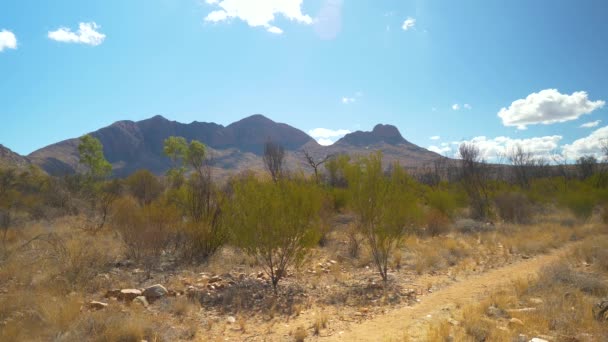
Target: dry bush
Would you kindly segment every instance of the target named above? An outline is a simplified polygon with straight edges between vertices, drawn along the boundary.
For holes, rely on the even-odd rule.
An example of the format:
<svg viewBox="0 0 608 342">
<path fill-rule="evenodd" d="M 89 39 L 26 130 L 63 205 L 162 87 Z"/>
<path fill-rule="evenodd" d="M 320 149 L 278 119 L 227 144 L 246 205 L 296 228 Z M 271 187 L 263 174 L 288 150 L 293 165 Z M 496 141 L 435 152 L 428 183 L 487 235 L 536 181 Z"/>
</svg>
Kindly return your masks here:
<svg viewBox="0 0 608 342">
<path fill-rule="evenodd" d="M 126 312 L 118 308 L 109 308 L 99 311 L 86 313 L 72 328 L 69 335 L 59 339 L 59 341 L 79 341 L 112 342 L 116 341 L 135 342 L 139 342 L 143 340 L 152 341 L 164 341 L 163 335 L 169 334 L 170 330 L 163 326 L 164 324 L 142 313 L 132 311 Z"/>
<path fill-rule="evenodd" d="M 206 260 L 217 252 L 224 244 L 228 237 L 227 230 L 220 224 L 205 220 L 188 222 L 180 225 L 177 232 L 176 251 L 187 261 L 201 261 Z"/>
<path fill-rule="evenodd" d="M 591 264 L 597 268 L 601 272 L 608 272 L 608 249 L 605 247 L 608 246 L 608 237 L 604 236 L 599 236 L 593 239 L 587 239 L 578 246 L 573 255 L 575 259 Z"/>
<path fill-rule="evenodd" d="M 320 311 L 316 313 L 315 318 L 313 325 L 313 329 L 314 335 L 319 335 L 322 329 L 323 329 L 327 328 L 329 319 L 327 314 L 321 311 Z"/>
<path fill-rule="evenodd" d="M 472 234 L 485 232 L 492 231 L 495 229 L 494 225 L 471 219 L 460 219 L 456 220 L 454 225 L 457 231 L 463 234 Z"/>
<path fill-rule="evenodd" d="M 414 239 L 408 239 L 406 242 L 409 251 L 414 254 L 413 267 L 419 275 L 429 271 L 435 271 L 458 264 L 462 260 L 471 255 L 471 249 L 464 239 L 459 239 L 448 237 L 441 237 L 421 242 Z"/>
<path fill-rule="evenodd" d="M 445 214 L 440 211 L 435 209 L 431 209 L 426 216 L 427 229 L 426 230 L 427 233 L 432 236 L 436 236 L 444 234 L 448 232 L 451 224 L 449 217 Z"/>
<path fill-rule="evenodd" d="M 575 270 L 568 265 L 563 263 L 561 264 L 556 264 L 545 267 L 540 273 L 542 274 L 539 283 L 542 287 L 546 284 L 559 284 L 577 289 L 587 294 L 597 296 L 599 297 L 608 295 L 608 286 L 604 280 L 598 275 L 594 273 L 589 273 Z"/>
<path fill-rule="evenodd" d="M 532 204 L 524 194 L 516 192 L 510 192 L 508 193 L 501 193 L 494 198 L 494 202 L 499 215 L 505 222 L 520 224 L 530 223 L 533 213 L 532 208 Z"/>
<path fill-rule="evenodd" d="M 76 296 L 59 297 L 47 292 L 41 290 L 29 293 L 30 297 L 26 297 L 24 293 L 20 293 L 14 296 L 8 296 L 0 299 L 0 321 L 4 323 L 0 325 L 0 340 L 5 341 L 47 340 L 54 336 L 61 336 L 69 332 L 71 324 L 78 319 L 81 314 L 80 309 L 82 305 L 82 299 Z"/>
<path fill-rule="evenodd" d="M 116 208 L 113 217 L 113 224 L 115 228 L 119 233 L 126 247 L 127 257 L 132 258 L 140 262 L 142 262 L 149 274 L 153 268 L 159 263 L 161 254 L 168 247 L 177 225 L 181 224 L 181 218 L 178 211 L 175 207 L 157 202 L 147 206 L 141 207 L 131 198 L 123 198 L 116 202 Z"/>
<path fill-rule="evenodd" d="M 602 228 L 600 225 L 588 224 L 571 227 L 566 227 L 549 223 L 541 223 L 532 225 L 504 225 L 501 229 L 498 239 L 504 247 L 512 253 L 530 255 L 544 253 L 553 248 L 557 248 L 570 241 L 575 241 L 588 236 L 593 236 L 600 232 Z"/>
<path fill-rule="evenodd" d="M 179 317 L 186 317 L 199 308 L 200 308 L 200 304 L 193 301 L 189 298 L 185 296 L 179 296 L 181 297 L 169 298 L 168 301 L 168 311 L 172 314 Z"/>
<path fill-rule="evenodd" d="M 451 327 L 448 321 L 440 321 L 436 322 L 430 326 L 427 332 L 427 340 L 431 341 L 444 342 L 449 342 L 453 341 L 453 337 L 451 331 Z"/>
<path fill-rule="evenodd" d="M 294 340 L 297 342 L 304 342 L 306 338 L 307 336 L 308 338 L 308 334 L 306 331 L 303 327 L 298 327 L 293 333 Z"/>
<path fill-rule="evenodd" d="M 357 229 L 354 225 L 350 225 L 347 229 L 348 245 L 348 253 L 350 257 L 354 259 L 359 257 L 363 240 L 363 237 L 359 233 Z"/>
</svg>

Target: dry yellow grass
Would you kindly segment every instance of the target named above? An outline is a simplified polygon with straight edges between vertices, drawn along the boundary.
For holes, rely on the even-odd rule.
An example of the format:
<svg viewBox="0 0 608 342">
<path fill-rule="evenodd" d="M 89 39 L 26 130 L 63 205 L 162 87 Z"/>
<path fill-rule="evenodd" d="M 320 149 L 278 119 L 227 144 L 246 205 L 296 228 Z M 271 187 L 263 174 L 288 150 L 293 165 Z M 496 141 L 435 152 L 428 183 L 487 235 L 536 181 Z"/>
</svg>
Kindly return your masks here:
<svg viewBox="0 0 608 342">
<path fill-rule="evenodd" d="M 608 326 L 595 320 L 592 313 L 592 306 L 608 293 L 608 271 L 604 269 L 603 260 L 596 257 L 608 248 L 608 236 L 586 238 L 571 254 L 563 257 L 560 261 L 541 270 L 538 277 L 534 279 L 519 279 L 510 286 L 493 293 L 487 300 L 465 306 L 458 318 L 461 322 L 456 326 L 450 326 L 446 320 L 429 327 L 428 335 L 434 340 L 445 340 L 451 338 L 458 341 L 509 341 L 516 340 L 521 333 L 529 338 L 540 335 L 552 337 L 558 340 L 606 340 L 608 336 Z"/>
</svg>

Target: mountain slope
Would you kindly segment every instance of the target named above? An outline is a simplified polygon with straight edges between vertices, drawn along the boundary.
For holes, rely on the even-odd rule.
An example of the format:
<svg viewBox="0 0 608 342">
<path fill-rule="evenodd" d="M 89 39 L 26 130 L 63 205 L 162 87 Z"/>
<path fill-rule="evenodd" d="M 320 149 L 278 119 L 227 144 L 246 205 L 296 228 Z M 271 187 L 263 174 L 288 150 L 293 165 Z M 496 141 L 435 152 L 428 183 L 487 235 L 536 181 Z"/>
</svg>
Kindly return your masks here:
<svg viewBox="0 0 608 342">
<path fill-rule="evenodd" d="M 440 155 L 416 145 L 406 140 L 395 126 L 390 125 L 378 124 L 370 132 L 366 131 L 357 131 L 346 135 L 335 143 L 329 146 L 318 148 L 311 146 L 306 146 L 316 157 L 320 158 L 325 155 L 347 154 L 351 156 L 362 156 L 374 151 L 381 151 L 383 154 L 383 159 L 385 166 L 389 165 L 396 162 L 407 168 L 416 168 L 427 164 L 441 157 Z"/>
<path fill-rule="evenodd" d="M 181 136 L 189 140 L 199 140 L 208 146 L 216 164 L 221 168 L 239 170 L 245 168 L 263 153 L 263 144 L 270 139 L 284 146 L 289 151 L 296 151 L 306 144 L 317 145 L 315 141 L 305 133 L 285 124 L 275 122 L 261 115 L 254 115 L 224 127 L 214 123 L 194 122 L 186 124 L 168 120 L 161 116 L 157 116 L 137 122 L 129 121 L 120 121 L 92 133 L 103 144 L 105 156 L 113 165 L 115 175 L 124 176 L 144 167 L 158 174 L 164 173 L 170 166 L 170 161 L 162 154 L 163 142 L 168 136 Z M 42 148 L 28 155 L 31 160 L 51 174 L 57 175 L 74 172 L 78 169 L 78 139 L 70 139 Z"/>
<path fill-rule="evenodd" d="M 30 161 L 26 158 L 14 152 L 1 144 L 0 145 L 0 168 L 24 168 L 30 165 Z"/>
</svg>

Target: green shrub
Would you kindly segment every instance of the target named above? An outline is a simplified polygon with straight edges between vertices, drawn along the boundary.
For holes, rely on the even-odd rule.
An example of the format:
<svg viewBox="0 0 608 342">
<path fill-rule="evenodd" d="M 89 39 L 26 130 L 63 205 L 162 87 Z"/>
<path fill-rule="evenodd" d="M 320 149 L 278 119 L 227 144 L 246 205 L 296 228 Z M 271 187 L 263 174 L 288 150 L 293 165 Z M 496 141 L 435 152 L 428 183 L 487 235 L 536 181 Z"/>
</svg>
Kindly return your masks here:
<svg viewBox="0 0 608 342">
<path fill-rule="evenodd" d="M 592 214 L 597 202 L 593 193 L 593 192 L 582 191 L 570 191 L 562 195 L 560 199 L 560 204 L 570 210 L 577 218 L 582 220 L 586 220 L 590 218 Z"/>
<path fill-rule="evenodd" d="M 431 190 L 427 195 L 428 204 L 431 208 L 435 209 L 444 215 L 448 217 L 453 217 L 453 215 L 458 206 L 458 201 L 454 193 L 442 190 Z"/>
</svg>

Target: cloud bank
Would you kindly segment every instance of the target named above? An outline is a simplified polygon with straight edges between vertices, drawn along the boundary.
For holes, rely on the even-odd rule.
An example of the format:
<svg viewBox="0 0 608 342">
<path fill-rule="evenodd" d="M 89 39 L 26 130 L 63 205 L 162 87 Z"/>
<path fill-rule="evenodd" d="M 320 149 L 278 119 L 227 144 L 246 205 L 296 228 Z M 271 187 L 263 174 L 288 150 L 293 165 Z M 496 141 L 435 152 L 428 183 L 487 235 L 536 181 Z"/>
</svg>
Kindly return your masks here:
<svg viewBox="0 0 608 342">
<path fill-rule="evenodd" d="M 209 13 L 205 18 L 205 21 L 217 23 L 233 19 L 238 19 L 243 21 L 252 27 L 264 27 L 268 32 L 276 34 L 282 34 L 284 30 L 272 24 L 278 14 L 292 21 L 304 24 L 312 24 L 314 19 L 302 12 L 302 4 L 303 0 L 206 0 L 207 4 L 219 8 Z"/>
<path fill-rule="evenodd" d="M 514 126 L 521 130 L 526 129 L 528 125 L 545 124 L 550 124 L 569 121 L 577 119 L 584 114 L 588 114 L 604 106 L 605 102 L 600 100 L 596 101 L 589 100 L 588 95 L 585 91 L 581 91 L 575 92 L 570 95 L 562 94 L 556 89 L 548 89 L 528 95 L 525 99 L 515 100 L 508 108 L 503 108 L 499 111 L 498 115 L 502 120 L 504 126 Z"/>
<path fill-rule="evenodd" d="M 103 43 L 107 35 L 99 32 L 100 26 L 93 22 L 88 23 L 80 23 L 78 31 L 74 32 L 69 28 L 62 27 L 54 31 L 48 32 L 48 38 L 59 42 L 83 44 L 93 46 L 97 46 Z"/>
</svg>

